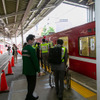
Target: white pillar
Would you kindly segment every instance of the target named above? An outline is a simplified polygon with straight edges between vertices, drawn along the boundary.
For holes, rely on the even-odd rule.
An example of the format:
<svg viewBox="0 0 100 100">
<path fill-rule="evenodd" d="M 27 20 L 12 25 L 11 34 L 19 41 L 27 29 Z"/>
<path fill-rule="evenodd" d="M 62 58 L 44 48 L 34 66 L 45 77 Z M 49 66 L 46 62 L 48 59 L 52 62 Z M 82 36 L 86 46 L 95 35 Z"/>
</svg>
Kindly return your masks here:
<svg viewBox="0 0 100 100">
<path fill-rule="evenodd" d="M 4 38 L 4 53 L 6 51 L 5 44 L 5 35 Z"/>
<path fill-rule="evenodd" d="M 95 0 L 95 14 L 96 18 L 95 16 L 96 20 L 96 59 L 97 63 L 96 64 L 97 78 L 97 100 L 100 100 L 100 74 L 99 76 L 100 70 L 100 0 Z"/>
<path fill-rule="evenodd" d="M 89 8 L 87 10 L 87 22 L 91 22 L 94 21 L 94 5 L 93 5 L 89 6 Z"/>
<path fill-rule="evenodd" d="M 22 48 L 23 46 L 23 27 L 21 23 L 21 31 L 22 43 Z"/>
<path fill-rule="evenodd" d="M 17 46 L 17 41 L 16 32 L 15 35 L 15 43 Z"/>
</svg>

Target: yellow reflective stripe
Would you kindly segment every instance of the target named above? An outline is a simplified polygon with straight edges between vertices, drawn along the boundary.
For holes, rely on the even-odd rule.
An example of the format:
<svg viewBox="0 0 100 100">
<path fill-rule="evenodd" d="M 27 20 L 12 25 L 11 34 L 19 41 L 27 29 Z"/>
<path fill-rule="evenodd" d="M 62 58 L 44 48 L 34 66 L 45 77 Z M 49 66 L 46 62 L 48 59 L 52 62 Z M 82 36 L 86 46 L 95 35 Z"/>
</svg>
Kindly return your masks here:
<svg viewBox="0 0 100 100">
<path fill-rule="evenodd" d="M 30 55 L 26 54 L 21 55 L 23 56 L 30 57 Z"/>
<path fill-rule="evenodd" d="M 65 54 L 65 47 L 62 47 L 62 62 L 64 62 L 64 59 L 63 58 Z"/>
</svg>

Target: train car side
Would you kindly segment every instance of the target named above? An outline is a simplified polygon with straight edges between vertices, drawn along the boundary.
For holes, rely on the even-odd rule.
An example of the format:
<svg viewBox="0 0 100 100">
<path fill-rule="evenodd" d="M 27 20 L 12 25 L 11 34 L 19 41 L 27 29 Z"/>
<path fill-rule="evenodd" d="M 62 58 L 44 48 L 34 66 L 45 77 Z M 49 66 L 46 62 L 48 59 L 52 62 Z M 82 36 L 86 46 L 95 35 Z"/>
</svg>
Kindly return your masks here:
<svg viewBox="0 0 100 100">
<path fill-rule="evenodd" d="M 85 75 L 91 78 L 96 79 L 96 52 L 95 48 L 96 50 L 95 41 L 95 22 L 90 22 L 92 23 L 89 23 L 79 26 L 73 28 L 60 32 L 50 35 L 46 36 L 46 39 L 49 41 L 53 41 L 54 44 L 56 44 L 57 39 L 65 37 L 68 37 L 68 47 L 69 61 L 69 65 L 70 69 L 77 72 Z"/>
</svg>

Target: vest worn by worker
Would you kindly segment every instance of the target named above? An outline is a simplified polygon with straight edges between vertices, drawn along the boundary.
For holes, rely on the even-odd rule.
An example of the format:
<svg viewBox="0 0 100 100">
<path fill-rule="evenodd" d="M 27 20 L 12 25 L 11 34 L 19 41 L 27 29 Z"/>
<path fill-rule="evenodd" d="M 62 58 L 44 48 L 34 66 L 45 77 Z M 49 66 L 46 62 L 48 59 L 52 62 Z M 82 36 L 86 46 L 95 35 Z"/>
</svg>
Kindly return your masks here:
<svg viewBox="0 0 100 100">
<path fill-rule="evenodd" d="M 53 48 L 53 43 L 51 42 L 49 42 L 49 48 Z"/>
<path fill-rule="evenodd" d="M 65 51 L 65 47 L 63 47 L 59 46 L 61 47 L 57 47 L 51 48 L 49 50 L 49 58 L 48 59 L 49 63 L 54 64 L 59 64 L 63 62 L 64 62 Z"/>
<path fill-rule="evenodd" d="M 35 49 L 37 47 L 34 45 L 31 46 Z"/>
<path fill-rule="evenodd" d="M 48 43 L 44 43 L 40 45 L 42 46 L 41 47 L 42 53 L 48 53 Z"/>
<path fill-rule="evenodd" d="M 64 62 L 65 50 L 67 49 L 64 47 L 62 47 L 62 59 L 61 57 L 62 62 Z"/>
</svg>

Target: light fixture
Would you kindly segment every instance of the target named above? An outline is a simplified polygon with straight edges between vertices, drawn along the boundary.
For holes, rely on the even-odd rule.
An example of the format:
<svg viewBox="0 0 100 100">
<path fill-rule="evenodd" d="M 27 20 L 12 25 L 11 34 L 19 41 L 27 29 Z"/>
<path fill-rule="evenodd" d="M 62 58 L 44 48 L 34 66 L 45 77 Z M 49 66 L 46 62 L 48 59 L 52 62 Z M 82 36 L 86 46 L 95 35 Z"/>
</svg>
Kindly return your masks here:
<svg viewBox="0 0 100 100">
<path fill-rule="evenodd" d="M 37 6 L 37 9 L 39 7 L 42 1 L 43 0 L 40 0 L 40 1 Z"/>
<path fill-rule="evenodd" d="M 79 4 L 80 3 L 84 0 L 79 0 Z"/>
<path fill-rule="evenodd" d="M 35 17 L 30 21 L 29 25 L 31 25 L 36 18 Z"/>
</svg>

